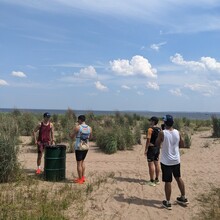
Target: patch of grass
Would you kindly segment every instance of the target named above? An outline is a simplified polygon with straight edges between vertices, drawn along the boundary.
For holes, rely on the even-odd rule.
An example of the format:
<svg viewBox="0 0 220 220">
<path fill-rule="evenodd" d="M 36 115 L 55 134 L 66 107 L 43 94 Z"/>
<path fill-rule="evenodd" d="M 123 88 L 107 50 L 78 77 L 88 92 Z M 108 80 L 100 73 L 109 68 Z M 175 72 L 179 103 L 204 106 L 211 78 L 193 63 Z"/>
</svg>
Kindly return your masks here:
<svg viewBox="0 0 220 220">
<path fill-rule="evenodd" d="M 201 194 L 198 198 L 198 200 L 202 208 L 199 214 L 198 215 L 197 219 L 206 220 L 219 220 L 220 218 L 220 188 L 218 188 L 214 187 L 209 193 L 205 194 Z"/>
<path fill-rule="evenodd" d="M 31 219 L 36 220 L 40 219 L 63 220 L 69 219 L 67 213 L 70 207 L 74 207 L 73 211 L 76 219 L 84 219 L 88 213 L 85 209 L 85 203 L 88 197 L 94 190 L 99 188 L 101 184 L 107 182 L 108 178 L 114 176 L 114 173 L 108 173 L 106 174 L 95 178 L 94 182 L 84 184 L 79 186 L 75 184 L 69 183 L 60 183 L 60 184 L 48 182 L 44 182 L 44 185 L 42 185 L 42 180 L 35 177 L 24 175 L 26 174 L 21 175 L 20 180 L 15 183 L 6 183 L 0 185 L 0 219 L 9 220 L 15 220 Z"/>
</svg>

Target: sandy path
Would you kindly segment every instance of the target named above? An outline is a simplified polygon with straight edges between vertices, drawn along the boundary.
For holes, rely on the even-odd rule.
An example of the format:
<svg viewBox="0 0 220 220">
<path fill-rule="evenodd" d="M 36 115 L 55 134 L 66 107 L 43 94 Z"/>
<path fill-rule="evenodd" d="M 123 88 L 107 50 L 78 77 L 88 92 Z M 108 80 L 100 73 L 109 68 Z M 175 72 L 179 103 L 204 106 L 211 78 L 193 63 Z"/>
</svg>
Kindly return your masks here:
<svg viewBox="0 0 220 220">
<path fill-rule="evenodd" d="M 143 154 L 144 149 L 142 145 L 135 146 L 133 151 L 119 152 L 113 155 L 106 155 L 101 152 L 95 147 L 91 147 L 90 151 L 86 160 L 86 171 L 88 182 L 94 182 L 96 178 L 114 172 L 114 177 L 108 179 L 107 183 L 102 183 L 99 188 L 94 189 L 86 204 L 86 208 L 88 211 L 88 215 L 86 219 L 108 220 L 113 219 L 117 220 L 156 219 L 164 219 L 187 220 L 192 218 L 199 210 L 199 206 L 196 198 L 200 193 L 209 191 L 212 186 L 220 186 L 220 140 L 216 139 L 210 138 L 211 133 L 206 131 L 197 133 L 192 136 L 192 145 L 190 149 L 182 149 L 183 153 L 181 157 L 182 176 L 186 186 L 186 193 L 191 205 L 187 207 L 183 207 L 175 203 L 175 198 L 180 195 L 175 181 L 172 185 L 172 193 L 171 200 L 173 208 L 171 211 L 161 207 L 161 202 L 164 198 L 164 187 L 163 183 L 154 187 L 144 184 L 149 178 L 148 169 L 146 159 Z M 20 160 L 27 172 L 33 173 L 36 167 L 36 152 L 26 152 L 27 146 L 23 146 L 24 152 L 20 154 Z M 67 154 L 66 163 L 67 167 L 66 176 L 68 180 L 72 180 L 76 173 L 75 154 Z M 143 139 L 142 143 L 146 143 Z"/>
</svg>

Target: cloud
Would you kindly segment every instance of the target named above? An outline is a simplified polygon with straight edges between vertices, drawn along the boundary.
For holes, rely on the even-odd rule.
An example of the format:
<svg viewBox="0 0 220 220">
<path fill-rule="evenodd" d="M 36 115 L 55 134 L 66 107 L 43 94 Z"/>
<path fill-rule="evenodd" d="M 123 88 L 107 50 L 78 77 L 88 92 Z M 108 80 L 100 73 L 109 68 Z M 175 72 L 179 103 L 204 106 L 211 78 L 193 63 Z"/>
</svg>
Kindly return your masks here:
<svg viewBox="0 0 220 220">
<path fill-rule="evenodd" d="M 184 67 L 188 68 L 193 71 L 212 71 L 219 72 L 220 74 L 220 62 L 217 62 L 215 58 L 207 57 L 201 57 L 200 61 L 185 61 L 181 55 L 177 53 L 175 55 L 170 57 L 171 62 L 172 62 L 178 65 L 184 66 Z"/>
<path fill-rule="evenodd" d="M 123 60 L 117 59 L 119 60 L 110 61 L 110 65 L 113 72 L 114 72 L 118 75 L 127 76 L 133 76 L 138 75 L 151 78 L 156 78 L 157 76 L 157 70 L 151 67 L 151 65 L 147 59 L 142 56 L 136 55 L 135 57 L 134 55 L 130 61 L 129 60 L 121 59 Z"/>
<path fill-rule="evenodd" d="M 208 69 L 214 71 L 220 72 L 220 63 L 216 61 L 216 59 L 209 57 L 202 57 L 201 60 L 205 65 L 207 68 Z"/>
<path fill-rule="evenodd" d="M 185 84 L 184 86 L 185 88 L 189 88 L 190 90 L 195 91 L 201 93 L 205 96 L 210 96 L 214 94 L 214 91 L 215 87 L 213 87 L 207 84 L 200 84 L 197 83 L 193 84 Z"/>
<path fill-rule="evenodd" d="M 0 86 L 4 86 L 9 85 L 5 80 L 0 79 Z"/>
<path fill-rule="evenodd" d="M 94 83 L 96 84 L 95 85 L 98 90 L 104 91 L 108 91 L 108 88 L 105 86 L 99 81 L 98 81 Z"/>
<path fill-rule="evenodd" d="M 132 89 L 130 87 L 126 85 L 122 85 L 121 88 L 128 90 Z"/>
<path fill-rule="evenodd" d="M 11 74 L 11 75 L 16 77 L 23 78 L 27 77 L 26 74 L 20 71 L 13 71 Z"/>
<path fill-rule="evenodd" d="M 159 85 L 155 82 L 148 82 L 146 86 L 147 88 L 155 90 L 159 90 Z"/>
<path fill-rule="evenodd" d="M 171 62 L 176 63 L 174 64 L 185 66 L 185 67 L 190 69 L 194 71 L 198 71 L 205 70 L 206 68 L 204 64 L 200 62 L 192 61 L 185 61 L 182 56 L 183 55 L 181 55 L 178 53 L 174 54 L 176 55 L 170 57 Z"/>
<path fill-rule="evenodd" d="M 87 79 L 96 78 L 97 76 L 97 74 L 95 68 L 92 66 L 88 66 L 88 67 L 80 69 L 80 72 L 78 73 L 74 73 L 74 75 L 78 77 Z"/>
<path fill-rule="evenodd" d="M 177 96 L 182 96 L 182 93 L 180 89 L 178 88 L 174 89 L 170 89 L 169 91 L 172 95 Z"/>
<path fill-rule="evenodd" d="M 165 45 L 167 42 L 162 42 L 157 44 L 153 44 L 149 47 L 152 49 L 158 52 L 159 51 L 161 46 Z"/>
</svg>

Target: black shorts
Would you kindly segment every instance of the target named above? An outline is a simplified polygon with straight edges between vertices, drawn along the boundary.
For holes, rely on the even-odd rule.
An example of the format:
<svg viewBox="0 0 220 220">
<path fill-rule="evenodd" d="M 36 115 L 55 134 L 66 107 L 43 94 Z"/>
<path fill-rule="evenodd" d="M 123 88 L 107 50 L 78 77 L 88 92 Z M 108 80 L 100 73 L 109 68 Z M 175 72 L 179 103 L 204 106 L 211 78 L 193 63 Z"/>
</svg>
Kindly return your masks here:
<svg viewBox="0 0 220 220">
<path fill-rule="evenodd" d="M 150 162 L 157 161 L 159 160 L 160 148 L 155 146 L 150 146 L 148 147 L 147 156 L 147 161 Z"/>
<path fill-rule="evenodd" d="M 88 150 L 80 151 L 82 150 L 75 150 L 75 154 L 76 158 L 77 161 L 81 161 L 85 159 L 87 154 Z"/>
<path fill-rule="evenodd" d="M 180 168 L 180 164 L 174 165 L 169 165 L 171 166 L 165 165 L 161 163 L 162 177 L 162 181 L 165 182 L 172 182 L 172 176 L 174 176 L 176 178 L 181 177 Z"/>
</svg>

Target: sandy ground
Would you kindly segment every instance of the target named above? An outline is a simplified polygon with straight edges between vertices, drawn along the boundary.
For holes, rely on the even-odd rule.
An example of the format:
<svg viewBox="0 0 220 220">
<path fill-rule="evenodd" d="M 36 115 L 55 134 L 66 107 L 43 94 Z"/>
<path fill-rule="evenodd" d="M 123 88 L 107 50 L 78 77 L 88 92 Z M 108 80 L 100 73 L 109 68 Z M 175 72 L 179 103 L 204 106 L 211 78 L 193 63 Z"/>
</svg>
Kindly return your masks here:
<svg viewBox="0 0 220 220">
<path fill-rule="evenodd" d="M 102 153 L 94 146 L 92 146 L 86 159 L 86 175 L 88 183 L 93 181 L 97 177 L 114 173 L 114 177 L 109 179 L 106 183 L 101 184 L 101 186 L 93 191 L 86 203 L 86 209 L 88 212 L 86 219 L 91 220 L 108 220 L 112 219 L 117 220 L 164 219 L 185 220 L 192 219 L 199 211 L 201 207 L 196 199 L 198 195 L 205 192 L 209 192 L 212 186 L 220 187 L 220 139 L 210 138 L 212 132 L 206 131 L 195 133 L 192 137 L 192 145 L 190 149 L 181 149 L 182 154 L 181 159 L 182 175 L 186 188 L 186 195 L 191 203 L 186 208 L 175 203 L 176 197 L 180 195 L 176 182 L 172 182 L 172 191 L 171 200 L 173 210 L 165 210 L 161 205 L 162 200 L 164 200 L 164 184 L 162 183 L 154 187 L 144 184 L 149 178 L 148 168 L 146 158 L 143 156 L 145 140 L 142 140 L 142 145 L 135 146 L 133 151 L 118 152 L 113 155 L 107 155 Z M 27 172 L 30 174 L 34 174 L 36 167 L 36 151 L 30 145 L 29 147 L 27 138 L 22 137 L 23 144 L 19 159 Z M 76 169 L 75 154 L 68 153 L 66 159 L 66 178 L 71 182 L 76 175 Z M 74 220 L 74 209 L 68 211 L 69 218 Z"/>
</svg>

